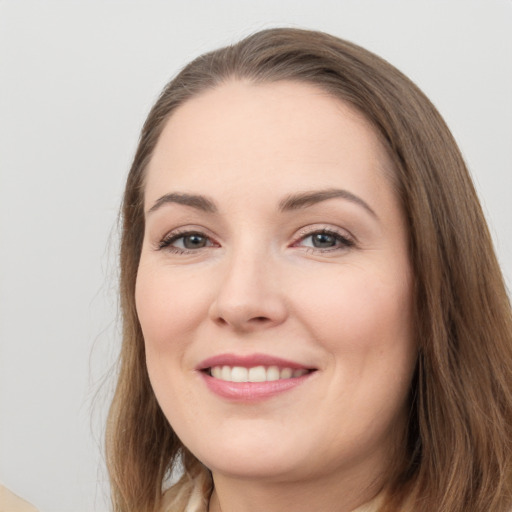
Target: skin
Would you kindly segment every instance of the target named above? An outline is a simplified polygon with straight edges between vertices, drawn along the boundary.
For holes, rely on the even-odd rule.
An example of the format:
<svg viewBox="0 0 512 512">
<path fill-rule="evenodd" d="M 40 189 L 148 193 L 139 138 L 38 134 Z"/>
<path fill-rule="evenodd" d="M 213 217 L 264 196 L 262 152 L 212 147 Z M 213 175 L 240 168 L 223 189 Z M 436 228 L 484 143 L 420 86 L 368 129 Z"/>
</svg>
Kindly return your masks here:
<svg viewBox="0 0 512 512">
<path fill-rule="evenodd" d="M 145 339 L 148 369 L 152 385 L 164 413 L 183 443 L 212 471 L 215 487 L 209 511 L 352 511 L 379 493 L 403 435 L 408 394 L 416 357 L 412 320 L 412 283 L 405 220 L 389 176 L 392 172 L 386 153 L 369 123 L 354 109 L 313 86 L 288 81 L 261 85 L 232 81 L 197 96 L 180 107 L 168 120 L 148 167 L 145 194 L 146 227 L 136 287 L 136 305 Z M 300 385 L 270 398 L 247 403 L 228 400 L 210 392 L 196 366 L 206 358 L 225 353 L 266 354 L 298 362 L 316 370 Z M 278 206 L 292 194 L 340 188 L 358 198 L 334 197 L 283 212 Z M 171 201 L 155 205 L 162 196 L 172 193 L 205 195 L 216 205 L 216 213 Z M 182 250 L 192 239 L 178 236 L 190 231 L 203 233 L 202 247 Z M 329 230 L 326 247 L 314 247 L 321 230 Z"/>
</svg>

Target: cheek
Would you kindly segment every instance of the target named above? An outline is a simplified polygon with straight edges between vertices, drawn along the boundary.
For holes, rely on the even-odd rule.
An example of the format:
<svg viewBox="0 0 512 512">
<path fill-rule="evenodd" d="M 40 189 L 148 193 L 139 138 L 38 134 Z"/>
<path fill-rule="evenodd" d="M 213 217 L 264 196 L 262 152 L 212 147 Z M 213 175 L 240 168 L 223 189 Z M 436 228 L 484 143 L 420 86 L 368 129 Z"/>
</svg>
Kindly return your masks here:
<svg viewBox="0 0 512 512">
<path fill-rule="evenodd" d="M 186 351 L 193 337 L 195 328 L 207 312 L 206 302 L 193 284 L 193 280 L 181 277 L 161 269 L 156 269 L 142 259 L 137 278 L 135 297 L 137 312 L 144 338 L 147 368 L 152 387 L 157 399 L 169 420 L 174 423 L 176 414 L 179 420 L 191 421 L 190 415 L 194 408 L 189 406 L 197 400 L 183 381 L 183 369 L 192 370 L 186 363 Z"/>
<path fill-rule="evenodd" d="M 410 283 L 406 275 L 398 279 L 381 278 L 381 274 L 351 268 L 322 285 L 317 279 L 309 284 L 309 293 L 303 292 L 299 302 L 303 303 L 302 317 L 308 319 L 307 326 L 315 340 L 324 347 L 330 358 L 328 396 L 332 397 L 329 408 L 323 413 L 339 418 L 331 426 L 333 437 L 337 436 L 338 425 L 344 425 L 355 439 L 362 435 L 373 440 L 381 440 L 383 435 L 402 421 L 416 359 L 416 346 L 414 338 L 412 316 L 412 295 Z"/>
<path fill-rule="evenodd" d="M 314 339 L 326 349 L 330 356 L 333 370 L 332 379 L 333 392 L 337 390 L 350 390 L 353 400 L 378 406 L 379 399 L 383 403 L 400 402 L 407 393 L 416 358 L 416 347 L 414 339 L 412 316 L 412 293 L 408 276 L 403 275 L 396 279 L 388 278 L 392 273 L 386 274 L 350 267 L 328 280 L 315 279 L 301 294 L 296 303 L 300 303 L 301 311 L 298 315 L 307 319 L 306 325 Z"/>
<path fill-rule="evenodd" d="M 411 316 L 412 302 L 411 287 L 406 275 L 395 280 L 389 279 L 355 268 L 349 268 L 335 276 L 330 275 L 323 281 L 317 278 L 300 291 L 300 297 L 297 301 L 301 308 L 303 317 L 307 317 L 317 332 L 321 333 L 324 340 L 334 341 L 336 346 L 342 345 L 353 349 L 383 344 L 390 338 L 411 338 Z"/>
<path fill-rule="evenodd" d="M 178 353 L 186 338 L 183 337 L 208 313 L 208 301 L 199 291 L 194 280 L 189 276 L 159 270 L 155 271 L 152 266 L 141 261 L 137 278 L 135 298 L 137 312 L 144 336 L 148 358 L 153 352 L 162 355 L 167 352 Z"/>
</svg>

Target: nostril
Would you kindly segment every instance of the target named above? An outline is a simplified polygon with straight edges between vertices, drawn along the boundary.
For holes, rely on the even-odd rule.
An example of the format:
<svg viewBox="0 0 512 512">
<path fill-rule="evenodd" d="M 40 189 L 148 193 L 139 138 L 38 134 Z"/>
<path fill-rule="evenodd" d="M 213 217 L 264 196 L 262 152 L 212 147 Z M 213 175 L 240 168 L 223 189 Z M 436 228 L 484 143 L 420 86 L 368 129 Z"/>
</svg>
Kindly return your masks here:
<svg viewBox="0 0 512 512">
<path fill-rule="evenodd" d="M 209 311 L 210 319 L 214 321 L 217 326 L 222 327 L 230 326 L 238 330 L 266 328 L 272 325 L 276 325 L 282 322 L 286 316 L 286 309 L 280 300 L 272 301 L 261 301 L 258 297 L 244 296 L 240 299 L 235 300 L 237 297 L 228 297 L 224 296 L 220 296 L 212 303 Z"/>
</svg>

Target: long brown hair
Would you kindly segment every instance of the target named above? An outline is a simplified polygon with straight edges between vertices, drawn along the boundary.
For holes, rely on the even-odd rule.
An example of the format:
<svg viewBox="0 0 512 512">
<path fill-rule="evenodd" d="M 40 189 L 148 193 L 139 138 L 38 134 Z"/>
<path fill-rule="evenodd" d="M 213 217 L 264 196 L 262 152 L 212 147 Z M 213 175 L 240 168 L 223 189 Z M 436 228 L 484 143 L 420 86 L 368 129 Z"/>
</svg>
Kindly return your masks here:
<svg viewBox="0 0 512 512">
<path fill-rule="evenodd" d="M 162 485 L 167 475 L 181 460 L 186 473 L 172 492 L 186 496 L 190 480 L 202 479 L 207 494 L 208 472 L 182 445 L 160 410 L 150 385 L 145 363 L 144 342 L 134 302 L 135 283 L 144 230 L 143 195 L 145 170 L 167 119 L 179 105 L 205 90 L 233 78 L 259 83 L 289 80 L 311 83 L 358 109 L 374 126 L 394 163 L 393 180 L 409 226 L 410 258 L 415 278 L 416 335 L 419 347 L 418 362 L 411 389 L 410 413 L 404 455 L 388 483 L 385 510 L 397 510 L 405 498 L 412 500 L 414 511 L 503 512 L 512 506 L 512 327 L 511 309 L 486 223 L 472 183 L 454 139 L 433 105 L 412 82 L 387 62 L 356 45 L 319 32 L 285 28 L 262 31 L 234 45 L 200 56 L 188 65 L 167 85 L 147 118 L 128 179 L 122 208 L 121 275 L 120 289 L 123 320 L 123 336 L 117 388 L 110 411 L 107 430 L 107 455 L 115 512 L 151 512 L 161 505 Z"/>
</svg>

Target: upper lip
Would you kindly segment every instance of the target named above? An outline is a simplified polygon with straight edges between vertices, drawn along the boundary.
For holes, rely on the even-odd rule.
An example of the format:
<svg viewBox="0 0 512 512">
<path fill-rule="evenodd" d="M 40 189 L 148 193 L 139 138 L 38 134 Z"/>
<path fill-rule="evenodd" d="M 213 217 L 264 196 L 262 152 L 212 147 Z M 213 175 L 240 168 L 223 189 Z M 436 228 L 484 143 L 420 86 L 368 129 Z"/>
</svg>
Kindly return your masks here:
<svg viewBox="0 0 512 512">
<path fill-rule="evenodd" d="M 297 362 L 265 354 L 238 355 L 227 353 L 213 356 L 206 359 L 199 363 L 196 368 L 198 370 L 205 370 L 217 366 L 228 366 L 232 367 L 236 366 L 249 368 L 259 366 L 276 366 L 281 368 L 304 369 L 313 370 L 314 368 Z"/>
</svg>

